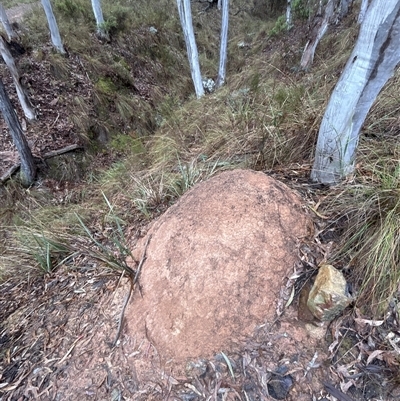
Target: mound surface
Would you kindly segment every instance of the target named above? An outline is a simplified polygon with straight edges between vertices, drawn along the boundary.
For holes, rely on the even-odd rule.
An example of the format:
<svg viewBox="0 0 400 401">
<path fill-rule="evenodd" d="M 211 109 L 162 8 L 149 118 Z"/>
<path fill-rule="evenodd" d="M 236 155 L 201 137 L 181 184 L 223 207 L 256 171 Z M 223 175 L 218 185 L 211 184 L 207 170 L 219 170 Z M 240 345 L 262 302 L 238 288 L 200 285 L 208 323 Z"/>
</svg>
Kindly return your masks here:
<svg viewBox="0 0 400 401">
<path fill-rule="evenodd" d="M 127 311 L 128 331 L 131 336 L 147 338 L 155 347 L 164 360 L 172 359 L 178 363 L 190 358 L 213 356 L 216 352 L 229 349 L 229 345 L 251 334 L 256 326 L 273 319 L 280 287 L 287 274 L 291 272 L 297 257 L 296 239 L 307 236 L 310 222 L 302 207 L 299 197 L 285 185 L 259 172 L 237 170 L 222 173 L 194 187 L 152 225 L 147 234 L 152 236 L 147 249 L 147 258 L 143 265 L 140 278 L 140 292 L 136 290 Z M 140 259 L 147 236 L 138 243 L 134 251 L 135 259 Z"/>
</svg>

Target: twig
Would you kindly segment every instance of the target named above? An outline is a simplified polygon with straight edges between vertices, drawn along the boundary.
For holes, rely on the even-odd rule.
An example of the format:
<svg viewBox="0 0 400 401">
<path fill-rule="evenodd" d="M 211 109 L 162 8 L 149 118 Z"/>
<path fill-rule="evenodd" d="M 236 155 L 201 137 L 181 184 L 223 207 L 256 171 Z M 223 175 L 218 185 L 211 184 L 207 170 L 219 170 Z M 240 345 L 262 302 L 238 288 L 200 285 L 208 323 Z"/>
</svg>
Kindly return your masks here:
<svg viewBox="0 0 400 401">
<path fill-rule="evenodd" d="M 143 264 L 147 257 L 146 255 L 147 249 L 151 238 L 150 234 L 146 242 L 142 256 L 142 257 L 137 268 L 135 276 L 130 275 L 130 287 L 124 301 L 119 320 L 117 332 L 116 337 L 111 347 L 115 347 L 117 343 L 121 333 L 123 319 L 126 307 L 132 294 L 140 274 Z"/>
</svg>

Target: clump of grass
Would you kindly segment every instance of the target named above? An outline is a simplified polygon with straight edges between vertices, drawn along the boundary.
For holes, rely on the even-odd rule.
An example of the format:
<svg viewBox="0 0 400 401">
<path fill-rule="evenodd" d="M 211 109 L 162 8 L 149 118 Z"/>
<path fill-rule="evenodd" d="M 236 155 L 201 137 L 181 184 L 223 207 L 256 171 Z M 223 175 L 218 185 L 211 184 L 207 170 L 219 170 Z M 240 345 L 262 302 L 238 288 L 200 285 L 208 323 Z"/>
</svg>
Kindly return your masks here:
<svg viewBox="0 0 400 401">
<path fill-rule="evenodd" d="M 32 258 L 34 263 L 31 267 L 37 268 L 44 273 L 49 273 L 59 266 L 62 262 L 63 264 L 73 252 L 68 243 L 68 238 L 62 235 L 56 236 L 51 231 L 41 232 L 27 228 L 18 231 L 18 246 L 15 250 L 20 254 L 24 255 L 24 259 L 28 261 Z"/>
<path fill-rule="evenodd" d="M 351 185 L 341 192 L 330 206 L 339 208 L 341 216 L 346 216 L 348 220 L 347 228 L 342 237 L 342 245 L 334 257 L 338 260 L 347 260 L 351 270 L 352 280 L 358 288 L 357 305 L 376 315 L 382 316 L 391 300 L 398 294 L 400 281 L 400 172 L 400 163 L 387 162 L 381 159 L 379 164 L 372 163 L 364 167 L 364 183 Z M 367 167 L 371 167 L 370 172 L 365 171 Z M 384 168 L 378 167 L 383 164 Z"/>
<path fill-rule="evenodd" d="M 102 198 L 91 197 L 91 206 L 77 205 L 45 207 L 38 206 L 36 210 L 29 210 L 29 217 L 23 221 L 16 220 L 13 225 L 7 226 L 8 236 L 8 244 L 5 248 L 0 262 L 0 276 L 7 276 L 17 269 L 22 274 L 27 271 L 31 275 L 48 274 L 63 264 L 71 264 L 75 258 L 82 256 L 101 262 L 103 266 L 119 272 L 130 271 L 126 263 L 126 258 L 130 253 L 124 229 L 128 224 L 121 218 L 116 206 L 111 204 L 106 195 L 102 193 Z"/>
<path fill-rule="evenodd" d="M 133 176 L 133 180 L 136 184 L 133 193 L 132 200 L 136 208 L 146 219 L 150 219 L 164 209 L 163 205 L 167 205 L 171 198 L 168 182 L 168 178 L 162 173 L 158 174 L 154 173 L 152 174 L 148 174 L 140 178 Z"/>
</svg>

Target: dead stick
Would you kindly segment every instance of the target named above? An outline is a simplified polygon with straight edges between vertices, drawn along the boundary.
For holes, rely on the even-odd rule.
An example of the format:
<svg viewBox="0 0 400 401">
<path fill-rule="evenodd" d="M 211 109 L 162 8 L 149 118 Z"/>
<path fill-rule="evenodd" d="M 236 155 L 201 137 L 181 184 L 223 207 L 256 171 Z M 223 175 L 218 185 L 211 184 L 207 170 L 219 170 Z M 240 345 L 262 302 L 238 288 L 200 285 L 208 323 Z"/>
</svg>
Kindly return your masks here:
<svg viewBox="0 0 400 401">
<path fill-rule="evenodd" d="M 0 177 L 0 182 L 3 183 L 9 179 L 14 173 L 16 171 L 19 169 L 21 164 L 19 163 L 14 165 L 4 174 L 4 175 Z"/>
<path fill-rule="evenodd" d="M 78 149 L 82 149 L 82 146 L 75 144 L 71 144 L 73 145 L 70 145 L 58 150 L 50 151 L 46 153 L 41 157 L 44 159 L 46 159 L 59 155 Z"/>
<path fill-rule="evenodd" d="M 150 234 L 146 242 L 142 256 L 142 257 L 137 268 L 135 276 L 130 275 L 130 288 L 125 298 L 121 313 L 119 320 L 116 338 L 115 339 L 111 347 L 115 347 L 117 343 L 121 333 L 123 319 L 126 307 L 132 294 L 135 287 L 135 285 L 139 277 L 143 264 L 147 257 L 146 255 L 147 249 L 151 238 Z"/>
</svg>

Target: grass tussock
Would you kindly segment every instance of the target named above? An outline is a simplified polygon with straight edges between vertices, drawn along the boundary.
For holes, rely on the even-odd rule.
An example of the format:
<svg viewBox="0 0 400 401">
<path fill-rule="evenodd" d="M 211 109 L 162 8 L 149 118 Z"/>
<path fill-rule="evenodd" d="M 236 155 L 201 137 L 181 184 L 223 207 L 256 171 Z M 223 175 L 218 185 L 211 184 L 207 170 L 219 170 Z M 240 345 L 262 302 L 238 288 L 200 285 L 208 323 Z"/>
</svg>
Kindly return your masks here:
<svg viewBox="0 0 400 401">
<path fill-rule="evenodd" d="M 390 302 L 397 298 L 399 294 L 400 272 L 398 267 L 400 262 L 400 166 L 399 161 L 400 149 L 398 144 L 390 138 L 384 146 L 378 141 L 364 139 L 360 145 L 360 163 L 359 168 L 362 173 L 352 184 L 340 188 L 332 201 L 327 204 L 327 208 L 347 220 L 346 228 L 341 238 L 341 246 L 333 257 L 340 263 L 344 263 L 348 266 L 357 294 L 357 306 L 376 316 L 383 316 Z"/>
</svg>

